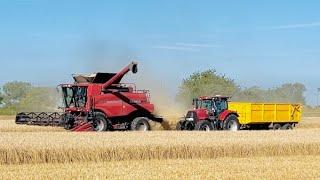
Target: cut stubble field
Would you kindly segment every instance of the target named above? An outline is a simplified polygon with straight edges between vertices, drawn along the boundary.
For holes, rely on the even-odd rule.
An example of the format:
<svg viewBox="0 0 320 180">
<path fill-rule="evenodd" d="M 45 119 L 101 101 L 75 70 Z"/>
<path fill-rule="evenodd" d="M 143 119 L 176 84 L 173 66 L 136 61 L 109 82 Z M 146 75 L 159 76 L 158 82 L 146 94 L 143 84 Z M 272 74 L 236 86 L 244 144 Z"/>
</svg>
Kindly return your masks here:
<svg viewBox="0 0 320 180">
<path fill-rule="evenodd" d="M 34 178 L 83 178 L 150 179 L 165 177 L 170 178 L 194 178 L 198 179 L 209 178 L 227 179 L 250 178 L 320 178 L 320 138 L 319 119 L 312 118 L 301 123 L 300 127 L 292 131 L 278 131 L 200 132 L 157 131 L 149 132 L 110 132 L 100 133 L 88 132 L 84 133 L 66 132 L 61 128 L 15 125 L 12 120 L 0 120 L 0 179 L 23 177 Z"/>
</svg>

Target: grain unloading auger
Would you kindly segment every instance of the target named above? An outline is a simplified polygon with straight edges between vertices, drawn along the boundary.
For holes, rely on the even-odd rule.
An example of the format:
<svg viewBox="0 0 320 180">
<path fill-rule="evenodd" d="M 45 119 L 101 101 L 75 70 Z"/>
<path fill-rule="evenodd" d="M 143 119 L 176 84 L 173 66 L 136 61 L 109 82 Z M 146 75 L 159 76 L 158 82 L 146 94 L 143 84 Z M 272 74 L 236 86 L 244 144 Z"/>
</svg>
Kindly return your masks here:
<svg viewBox="0 0 320 180">
<path fill-rule="evenodd" d="M 56 112 L 43 112 L 37 113 L 33 112 L 25 113 L 27 112 L 18 113 L 16 117 L 16 124 L 44 125 L 62 126 L 66 129 L 77 131 L 88 131 L 92 130 L 96 131 L 117 130 L 140 130 L 145 131 L 150 130 L 150 126 L 149 121 L 153 121 L 162 123 L 163 119 L 153 114 L 154 110 L 154 106 L 150 101 L 150 94 L 148 90 L 136 90 L 135 84 L 129 83 L 120 83 L 123 77 L 129 72 L 137 73 L 138 70 L 136 62 L 132 62 L 118 73 L 98 73 L 87 75 L 75 75 L 73 76 L 75 83 L 73 84 L 63 84 L 59 85 L 62 90 L 64 106 L 62 113 Z"/>
</svg>

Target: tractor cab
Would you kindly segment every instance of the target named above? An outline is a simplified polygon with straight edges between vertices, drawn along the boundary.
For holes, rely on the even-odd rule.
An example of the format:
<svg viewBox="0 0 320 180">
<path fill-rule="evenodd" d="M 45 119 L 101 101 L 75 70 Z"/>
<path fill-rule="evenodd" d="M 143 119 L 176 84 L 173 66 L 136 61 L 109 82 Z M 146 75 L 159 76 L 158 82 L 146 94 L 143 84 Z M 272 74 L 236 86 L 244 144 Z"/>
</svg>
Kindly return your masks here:
<svg viewBox="0 0 320 180">
<path fill-rule="evenodd" d="M 228 109 L 228 101 L 229 97 L 215 96 L 213 97 L 200 97 L 193 100 L 194 109 L 196 110 L 203 109 L 207 111 L 209 115 L 216 116 L 217 116 L 222 112 L 227 109 Z"/>
</svg>

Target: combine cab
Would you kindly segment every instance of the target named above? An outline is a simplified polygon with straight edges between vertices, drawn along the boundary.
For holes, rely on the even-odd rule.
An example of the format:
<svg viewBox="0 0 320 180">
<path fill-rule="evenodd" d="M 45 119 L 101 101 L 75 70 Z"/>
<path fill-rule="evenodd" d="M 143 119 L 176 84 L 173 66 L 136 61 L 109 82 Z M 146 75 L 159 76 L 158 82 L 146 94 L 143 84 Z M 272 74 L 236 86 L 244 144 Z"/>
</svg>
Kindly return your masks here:
<svg viewBox="0 0 320 180">
<path fill-rule="evenodd" d="M 75 83 L 73 84 L 61 84 L 60 86 L 62 91 L 64 104 L 64 109 L 63 113 L 54 112 L 52 113 L 27 113 L 23 112 L 16 115 L 16 124 L 52 125 L 63 126 L 67 129 L 78 131 L 87 131 L 92 130 L 96 131 L 117 130 L 140 130 L 145 131 L 150 130 L 149 120 L 162 123 L 163 119 L 154 115 L 154 105 L 150 101 L 150 95 L 148 90 L 136 90 L 135 84 L 130 84 L 120 83 L 123 76 L 129 72 L 137 73 L 137 63 L 133 62 L 117 73 L 100 73 L 85 75 L 75 75 L 73 76 Z"/>
</svg>

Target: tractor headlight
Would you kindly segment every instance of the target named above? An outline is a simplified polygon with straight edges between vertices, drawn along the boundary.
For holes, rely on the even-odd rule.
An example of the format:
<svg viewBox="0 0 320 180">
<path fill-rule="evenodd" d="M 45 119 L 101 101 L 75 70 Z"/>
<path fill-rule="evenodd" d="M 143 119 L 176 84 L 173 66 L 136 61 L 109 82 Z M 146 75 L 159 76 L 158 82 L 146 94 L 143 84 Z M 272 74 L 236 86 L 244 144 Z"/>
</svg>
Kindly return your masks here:
<svg viewBox="0 0 320 180">
<path fill-rule="evenodd" d="M 194 118 L 190 117 L 192 118 L 186 118 L 187 121 L 194 121 Z"/>
</svg>

